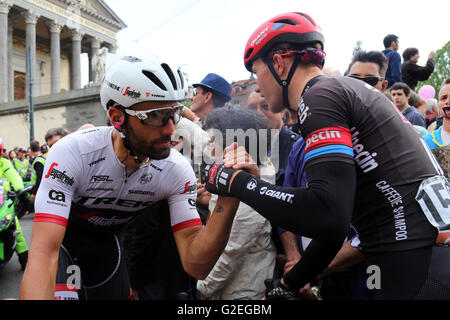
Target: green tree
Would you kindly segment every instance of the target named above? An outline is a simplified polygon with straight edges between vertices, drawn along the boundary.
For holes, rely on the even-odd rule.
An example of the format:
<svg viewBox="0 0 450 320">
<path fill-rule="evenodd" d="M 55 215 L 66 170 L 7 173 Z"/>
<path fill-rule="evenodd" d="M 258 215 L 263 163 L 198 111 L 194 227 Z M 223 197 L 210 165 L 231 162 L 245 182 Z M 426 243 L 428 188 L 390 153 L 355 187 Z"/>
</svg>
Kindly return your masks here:
<svg viewBox="0 0 450 320">
<path fill-rule="evenodd" d="M 421 87 L 425 85 L 431 85 L 435 89 L 436 93 L 435 98 L 437 98 L 439 93 L 439 89 L 442 83 L 450 74 L 450 41 L 448 41 L 442 48 L 436 51 L 435 62 L 436 62 L 435 69 L 429 79 L 425 81 L 419 82 L 416 88 L 418 92 Z"/>
</svg>

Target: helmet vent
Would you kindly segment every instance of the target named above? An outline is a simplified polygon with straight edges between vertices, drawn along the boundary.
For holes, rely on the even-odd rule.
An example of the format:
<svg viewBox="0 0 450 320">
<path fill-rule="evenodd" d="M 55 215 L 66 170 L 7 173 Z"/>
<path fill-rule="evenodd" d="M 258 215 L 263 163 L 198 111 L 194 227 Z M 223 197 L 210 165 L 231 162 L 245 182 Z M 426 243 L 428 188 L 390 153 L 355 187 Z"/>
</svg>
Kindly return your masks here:
<svg viewBox="0 0 450 320">
<path fill-rule="evenodd" d="M 160 66 L 164 69 L 170 80 L 175 91 L 176 89 L 177 91 L 177 85 L 174 74 L 173 75 L 171 68 L 166 64 L 164 63 Z"/>
<path fill-rule="evenodd" d="M 289 19 L 279 19 L 281 20 L 277 20 L 272 23 L 280 23 L 292 25 L 298 25 L 298 23 L 293 20 Z"/>
<path fill-rule="evenodd" d="M 153 73 L 149 71 L 143 70 L 142 73 L 151 81 L 162 90 L 165 91 L 167 91 L 167 89 L 164 85 L 158 78 L 158 77 L 153 74 Z"/>
<path fill-rule="evenodd" d="M 252 53 L 254 51 L 253 48 L 250 48 L 247 52 L 245 58 L 246 59 L 250 58 L 249 57 Z"/>
<path fill-rule="evenodd" d="M 307 15 L 303 13 L 296 12 L 296 14 L 297 14 L 303 17 L 309 21 L 315 26 L 316 26 L 315 22 Z"/>
<path fill-rule="evenodd" d="M 184 88 L 185 84 L 184 83 L 184 78 L 182 74 L 181 70 L 178 69 L 177 71 L 180 78 L 181 84 L 181 88 Z"/>
</svg>

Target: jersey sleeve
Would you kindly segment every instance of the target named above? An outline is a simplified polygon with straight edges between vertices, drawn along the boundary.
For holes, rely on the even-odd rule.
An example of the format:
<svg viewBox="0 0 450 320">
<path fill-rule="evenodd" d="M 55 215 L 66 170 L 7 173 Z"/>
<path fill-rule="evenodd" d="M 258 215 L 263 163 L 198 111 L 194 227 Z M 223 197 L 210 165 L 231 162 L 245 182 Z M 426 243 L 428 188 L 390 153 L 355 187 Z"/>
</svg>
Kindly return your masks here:
<svg viewBox="0 0 450 320">
<path fill-rule="evenodd" d="M 183 229 L 194 226 L 201 226 L 202 224 L 199 214 L 196 207 L 197 191 L 197 181 L 193 169 L 187 162 L 182 161 L 176 163 L 169 172 L 169 176 L 167 180 L 163 185 L 171 189 L 170 193 L 167 197 L 170 211 L 171 226 L 174 233 Z"/>
<path fill-rule="evenodd" d="M 81 161 L 77 146 L 73 140 L 64 138 L 54 145 L 48 154 L 39 188 L 36 195 L 35 204 L 35 211 L 34 222 L 46 222 L 58 224 L 67 227 L 71 204 L 75 188 L 81 172 Z"/>
<path fill-rule="evenodd" d="M 333 90 L 336 80 L 325 80 L 327 84 L 318 83 L 307 91 L 301 99 L 298 110 L 300 127 L 306 145 L 304 153 L 305 167 L 314 163 L 332 159 L 353 164 L 353 149 L 351 133 L 348 120 L 349 114 L 347 97 L 338 90 Z"/>
</svg>

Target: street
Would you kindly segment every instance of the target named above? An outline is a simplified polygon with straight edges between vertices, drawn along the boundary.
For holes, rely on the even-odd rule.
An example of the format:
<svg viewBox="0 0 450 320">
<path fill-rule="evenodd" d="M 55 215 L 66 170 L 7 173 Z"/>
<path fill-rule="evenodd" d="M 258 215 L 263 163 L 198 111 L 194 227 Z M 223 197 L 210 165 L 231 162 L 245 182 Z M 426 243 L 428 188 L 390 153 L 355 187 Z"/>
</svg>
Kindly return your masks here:
<svg viewBox="0 0 450 320">
<path fill-rule="evenodd" d="M 20 285 L 23 273 L 21 270 L 20 264 L 16 255 L 15 252 L 11 259 L 4 268 L 0 270 L 0 300 L 12 298 L 17 299 L 19 298 Z M 33 216 L 27 215 L 20 219 L 20 223 L 29 247 L 31 238 L 31 233 L 33 220 Z"/>
</svg>

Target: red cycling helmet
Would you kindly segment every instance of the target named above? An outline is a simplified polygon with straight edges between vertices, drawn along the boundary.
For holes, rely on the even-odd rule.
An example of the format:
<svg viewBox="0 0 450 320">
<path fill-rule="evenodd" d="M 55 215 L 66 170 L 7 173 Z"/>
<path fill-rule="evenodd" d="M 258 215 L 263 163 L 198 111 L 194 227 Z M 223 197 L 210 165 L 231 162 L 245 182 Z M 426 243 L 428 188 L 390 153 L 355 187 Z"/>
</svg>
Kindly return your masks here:
<svg viewBox="0 0 450 320">
<path fill-rule="evenodd" d="M 252 72 L 252 63 L 257 59 L 263 57 L 276 43 L 289 43 L 302 46 L 306 48 L 310 44 L 318 42 L 324 47 L 324 39 L 321 29 L 310 16 L 304 13 L 296 12 L 291 12 L 276 16 L 265 22 L 252 34 L 247 43 L 245 48 L 244 59 L 245 66 L 248 71 Z"/>
</svg>

